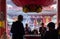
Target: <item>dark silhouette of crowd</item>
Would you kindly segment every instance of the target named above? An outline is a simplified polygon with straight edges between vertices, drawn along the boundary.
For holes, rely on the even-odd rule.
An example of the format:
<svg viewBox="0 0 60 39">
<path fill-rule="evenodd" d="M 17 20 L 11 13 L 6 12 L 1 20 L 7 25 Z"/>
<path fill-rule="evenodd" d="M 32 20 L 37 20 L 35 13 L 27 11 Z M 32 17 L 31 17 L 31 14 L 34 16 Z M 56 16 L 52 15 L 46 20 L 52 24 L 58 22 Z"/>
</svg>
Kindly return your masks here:
<svg viewBox="0 0 60 39">
<path fill-rule="evenodd" d="M 59 26 L 56 30 L 55 27 L 55 23 L 51 22 L 48 23 L 46 28 L 45 26 L 44 28 L 44 23 L 42 21 L 41 26 L 40 28 L 39 26 L 39 34 L 37 30 L 35 30 L 31 31 L 31 30 L 27 23 L 26 23 L 25 27 L 26 26 L 24 29 L 22 21 L 23 21 L 23 16 L 21 14 L 20 16 L 19 14 L 18 19 L 15 23 L 14 21 L 11 28 L 12 38 L 13 39 L 23 39 L 23 36 L 28 34 L 28 35 L 32 34 L 30 35 L 42 35 L 40 36 L 41 38 L 42 39 L 58 39 L 59 38 L 60 39 L 60 24 L 59 22 Z M 47 29 L 48 26 L 48 31 Z"/>
</svg>

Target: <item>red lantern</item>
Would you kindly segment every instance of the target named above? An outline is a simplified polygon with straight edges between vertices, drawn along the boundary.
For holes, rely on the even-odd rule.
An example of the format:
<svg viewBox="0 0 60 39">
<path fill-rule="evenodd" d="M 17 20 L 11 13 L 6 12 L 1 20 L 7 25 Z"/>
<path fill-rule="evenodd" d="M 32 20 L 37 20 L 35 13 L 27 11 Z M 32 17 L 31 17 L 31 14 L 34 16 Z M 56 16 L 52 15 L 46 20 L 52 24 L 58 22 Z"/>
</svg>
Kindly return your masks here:
<svg viewBox="0 0 60 39">
<path fill-rule="evenodd" d="M 31 5 L 31 4 L 43 6 L 47 6 L 53 4 L 54 0 L 11 0 L 18 6 L 22 6 L 22 7 L 26 5 Z"/>
<path fill-rule="evenodd" d="M 26 12 L 41 12 L 42 11 L 42 7 L 45 6 L 47 6 L 53 4 L 54 0 L 11 0 L 18 6 L 19 6 L 23 7 L 23 11 Z"/>
<path fill-rule="evenodd" d="M 33 4 L 29 5 L 23 6 L 23 11 L 26 12 L 41 12 L 42 10 L 42 6 L 37 5 L 39 6 Z"/>
</svg>

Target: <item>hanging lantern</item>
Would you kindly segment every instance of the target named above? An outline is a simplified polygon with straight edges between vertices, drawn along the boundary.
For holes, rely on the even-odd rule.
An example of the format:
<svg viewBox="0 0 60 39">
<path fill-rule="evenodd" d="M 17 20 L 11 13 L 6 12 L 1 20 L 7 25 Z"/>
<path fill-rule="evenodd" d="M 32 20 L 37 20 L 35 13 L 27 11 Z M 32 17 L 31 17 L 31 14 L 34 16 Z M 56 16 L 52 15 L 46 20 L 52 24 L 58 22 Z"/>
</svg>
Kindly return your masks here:
<svg viewBox="0 0 60 39">
<path fill-rule="evenodd" d="M 38 9 L 37 7 L 36 12 L 41 12 L 42 10 L 42 6 L 38 6 Z"/>
<path fill-rule="evenodd" d="M 28 7 L 24 6 L 23 8 L 23 12 L 28 13 L 26 12 L 30 12 L 29 11 Z"/>
<path fill-rule="evenodd" d="M 22 6 L 22 7 L 26 5 L 31 5 L 32 4 L 36 5 L 45 6 L 51 5 L 56 2 L 53 0 L 12 0 L 13 2 L 14 3 L 18 6 Z"/>
<path fill-rule="evenodd" d="M 52 5 L 54 2 L 54 0 L 12 0 L 14 4 L 15 4 L 20 7 L 23 7 L 23 11 L 26 12 L 41 12 L 42 10 L 42 8 L 38 6 L 43 6 L 41 7 Z M 38 8 L 37 9 L 37 7 L 38 7 Z"/>
<path fill-rule="evenodd" d="M 23 12 L 41 12 L 42 10 L 42 6 L 37 6 L 39 5 L 30 4 L 32 5 L 27 5 L 23 7 Z"/>
</svg>

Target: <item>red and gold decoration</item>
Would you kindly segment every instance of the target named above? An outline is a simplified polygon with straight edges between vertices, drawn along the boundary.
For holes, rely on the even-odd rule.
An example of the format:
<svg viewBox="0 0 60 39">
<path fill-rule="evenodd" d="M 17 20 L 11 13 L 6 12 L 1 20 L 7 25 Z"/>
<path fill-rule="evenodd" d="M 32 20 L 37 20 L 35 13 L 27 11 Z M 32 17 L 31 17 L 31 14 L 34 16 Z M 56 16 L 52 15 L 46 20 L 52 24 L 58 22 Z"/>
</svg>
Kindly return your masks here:
<svg viewBox="0 0 60 39">
<path fill-rule="evenodd" d="M 12 0 L 14 4 L 15 4 L 20 7 L 23 7 L 23 11 L 26 12 L 41 12 L 42 11 L 42 7 L 52 5 L 54 2 L 54 0 Z"/>
<path fill-rule="evenodd" d="M 5 26 L 5 22 L 4 21 L 0 21 L 0 28 L 1 28 Z"/>
<path fill-rule="evenodd" d="M 6 0 L 0 0 L 0 38 L 2 36 L 6 29 Z"/>
<path fill-rule="evenodd" d="M 30 4 L 32 5 L 27 5 L 23 7 L 23 12 L 41 12 L 42 10 L 42 6 L 35 5 L 33 4 L 34 5 Z"/>
<path fill-rule="evenodd" d="M 53 4 L 54 2 L 54 0 L 12 0 L 13 2 L 14 3 L 18 6 L 22 6 L 22 7 L 26 5 L 31 5 L 31 4 L 43 6 L 47 6 Z"/>
</svg>

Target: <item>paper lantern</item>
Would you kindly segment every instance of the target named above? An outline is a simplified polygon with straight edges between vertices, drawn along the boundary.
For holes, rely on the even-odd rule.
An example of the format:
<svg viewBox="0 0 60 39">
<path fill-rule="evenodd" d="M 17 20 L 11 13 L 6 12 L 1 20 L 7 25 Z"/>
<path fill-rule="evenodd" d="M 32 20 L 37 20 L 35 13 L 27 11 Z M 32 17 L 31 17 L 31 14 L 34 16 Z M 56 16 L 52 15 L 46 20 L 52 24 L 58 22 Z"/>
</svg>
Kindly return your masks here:
<svg viewBox="0 0 60 39">
<path fill-rule="evenodd" d="M 23 7 L 23 10 L 24 12 L 41 12 L 42 11 L 42 8 L 40 8 L 46 6 L 52 5 L 54 3 L 54 0 L 12 0 L 14 4 L 16 4 L 17 6 L 19 6 L 19 7 Z M 41 6 L 41 7 L 38 6 Z M 38 7 L 38 8 L 37 8 Z"/>
<path fill-rule="evenodd" d="M 26 5 L 31 5 L 31 4 L 43 6 L 47 6 L 53 4 L 54 2 L 54 0 L 12 0 L 13 2 L 14 3 L 18 6 L 22 6 L 22 7 Z"/>
<path fill-rule="evenodd" d="M 23 7 L 23 11 L 26 12 L 41 12 L 42 10 L 42 6 L 36 5 L 27 5 Z"/>
</svg>

